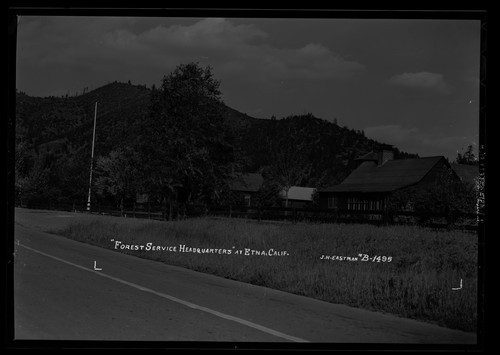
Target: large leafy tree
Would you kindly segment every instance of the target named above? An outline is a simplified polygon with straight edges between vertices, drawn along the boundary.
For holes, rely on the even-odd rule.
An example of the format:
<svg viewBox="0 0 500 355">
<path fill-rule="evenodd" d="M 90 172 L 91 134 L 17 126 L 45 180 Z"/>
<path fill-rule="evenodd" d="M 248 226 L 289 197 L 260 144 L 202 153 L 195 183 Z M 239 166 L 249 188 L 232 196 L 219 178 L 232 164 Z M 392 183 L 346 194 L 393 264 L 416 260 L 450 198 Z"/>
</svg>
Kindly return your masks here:
<svg viewBox="0 0 500 355">
<path fill-rule="evenodd" d="M 101 157 L 97 160 L 95 172 L 96 173 L 95 186 L 97 194 L 103 197 L 111 196 L 123 209 L 124 199 L 135 198 L 136 194 L 139 189 L 140 174 L 139 163 L 139 155 L 131 148 L 120 148 L 113 151 L 108 155 Z"/>
<path fill-rule="evenodd" d="M 276 182 L 272 181 L 265 181 L 261 187 L 258 191 L 256 195 L 256 206 L 280 206 L 281 202 L 280 191 L 280 186 Z"/>
<path fill-rule="evenodd" d="M 42 154 L 37 154 L 31 155 L 25 143 L 21 142 L 18 143 L 16 148 L 15 175 L 15 195 L 17 203 L 21 205 L 35 203 L 39 203 L 43 201 L 48 197 L 49 185 L 49 175 L 50 171 L 46 161 L 46 156 Z"/>
<path fill-rule="evenodd" d="M 312 163 L 307 158 L 307 149 L 300 141 L 293 131 L 284 139 L 271 141 L 268 142 L 268 156 L 267 165 L 262 170 L 264 177 L 285 193 L 285 207 L 288 207 L 288 192 L 292 186 L 298 186 L 302 185 L 308 181 L 312 167 Z"/>
<path fill-rule="evenodd" d="M 62 193 L 57 184 L 58 176 L 59 175 L 57 157 L 50 152 L 30 149 L 28 144 L 24 141 L 19 140 L 16 144 L 15 161 L 15 196 L 17 205 L 26 205 L 41 204 L 45 205 L 53 203 L 61 202 Z"/>
<path fill-rule="evenodd" d="M 85 204 L 88 196 L 90 164 L 89 163 L 90 154 L 87 155 L 87 145 L 68 154 L 60 159 L 57 168 L 53 173 L 58 173 L 57 186 L 60 187 L 63 198 L 62 202 L 67 203 Z"/>
<path fill-rule="evenodd" d="M 154 192 L 164 200 L 171 201 L 173 197 L 180 202 L 197 201 L 210 202 L 218 199 L 227 184 L 234 162 L 234 155 L 231 137 L 224 123 L 224 105 L 219 87 L 220 83 L 214 77 L 210 67 L 202 68 L 196 62 L 178 66 L 173 72 L 163 78 L 161 86 L 152 92 L 150 114 L 144 125 L 141 153 L 145 161 L 148 179 L 147 186 L 150 192 Z"/>
</svg>

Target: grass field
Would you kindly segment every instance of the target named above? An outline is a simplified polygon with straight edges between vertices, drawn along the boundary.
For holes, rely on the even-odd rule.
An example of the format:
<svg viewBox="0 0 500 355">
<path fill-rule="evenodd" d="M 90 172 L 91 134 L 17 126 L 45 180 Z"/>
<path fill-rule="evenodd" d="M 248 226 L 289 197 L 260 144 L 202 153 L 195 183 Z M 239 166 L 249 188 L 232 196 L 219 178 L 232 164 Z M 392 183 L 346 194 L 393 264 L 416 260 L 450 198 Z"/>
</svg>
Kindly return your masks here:
<svg viewBox="0 0 500 355">
<path fill-rule="evenodd" d="M 253 284 L 269 287 L 326 301 L 395 314 L 400 316 L 422 320 L 465 331 L 475 331 L 477 318 L 477 237 L 475 233 L 456 231 L 436 231 L 414 226 L 391 226 L 377 227 L 366 225 L 324 224 L 274 224 L 232 219 L 215 219 L 201 218 L 165 223 L 134 219 L 117 219 L 115 223 L 107 224 L 100 222 L 74 224 L 58 233 L 72 239 L 129 254 Z M 210 251 L 203 253 L 179 250 L 180 244 L 188 247 L 230 250 L 231 255 Z M 245 255 L 245 248 L 261 251 L 280 251 L 280 256 Z M 159 250 L 146 250 L 147 243 L 157 246 L 176 246 L 176 251 Z M 350 256 L 353 260 L 326 260 L 323 256 Z M 363 261 L 359 254 L 367 254 L 369 258 L 380 255 L 386 258 Z M 138 250 L 119 249 L 125 245 L 136 245 Z M 455 291 L 451 289 L 459 286 L 462 278 L 463 289 Z M 243 254 L 236 254 L 239 249 Z"/>
</svg>

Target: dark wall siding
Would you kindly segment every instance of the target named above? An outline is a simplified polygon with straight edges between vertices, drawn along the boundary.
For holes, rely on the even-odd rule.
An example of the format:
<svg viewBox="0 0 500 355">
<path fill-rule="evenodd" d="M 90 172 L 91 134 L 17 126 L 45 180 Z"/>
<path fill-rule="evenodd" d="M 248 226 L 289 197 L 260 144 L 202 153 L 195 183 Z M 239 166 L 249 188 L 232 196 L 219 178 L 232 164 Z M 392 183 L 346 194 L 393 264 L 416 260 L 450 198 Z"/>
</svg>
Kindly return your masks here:
<svg viewBox="0 0 500 355">
<path fill-rule="evenodd" d="M 348 198 L 355 198 L 365 200 L 382 200 L 390 196 L 392 193 L 380 193 L 370 192 L 366 193 L 348 192 L 339 193 L 329 192 L 319 192 L 319 202 L 321 208 L 328 208 L 328 198 L 335 196 L 337 199 L 337 205 L 339 209 L 348 209 Z M 439 180 L 443 172 L 452 171 L 451 168 L 444 158 L 441 158 L 434 166 L 424 177 L 419 183 L 412 187 L 423 190 L 432 186 Z M 456 178 L 458 178 L 455 173 Z"/>
<path fill-rule="evenodd" d="M 288 208 L 306 208 L 311 207 L 312 203 L 312 201 L 291 200 L 290 200 L 288 200 Z M 282 207 L 285 207 L 285 200 L 283 200 L 282 203 Z"/>
<path fill-rule="evenodd" d="M 250 206 L 254 207 L 257 203 L 257 193 L 253 192 L 233 191 L 234 197 L 235 197 L 234 201 L 235 205 L 240 206 L 246 206 L 245 198 L 245 194 L 250 196 Z"/>
<path fill-rule="evenodd" d="M 452 171 L 450 166 L 447 164 L 445 159 L 444 158 L 439 161 L 417 185 L 414 185 L 418 188 L 422 188 L 423 189 L 428 188 L 432 186 L 437 182 L 441 175 L 443 173 L 447 171 Z"/>
<path fill-rule="evenodd" d="M 372 193 L 359 193 L 355 192 L 349 193 L 345 192 L 341 193 L 327 192 L 319 192 L 319 200 L 320 208 L 328 208 L 328 198 L 334 197 L 337 198 L 337 208 L 343 210 L 348 208 L 348 202 L 349 198 L 354 198 L 362 200 L 375 201 L 381 201 L 385 199 L 389 194 L 376 192 Z"/>
</svg>

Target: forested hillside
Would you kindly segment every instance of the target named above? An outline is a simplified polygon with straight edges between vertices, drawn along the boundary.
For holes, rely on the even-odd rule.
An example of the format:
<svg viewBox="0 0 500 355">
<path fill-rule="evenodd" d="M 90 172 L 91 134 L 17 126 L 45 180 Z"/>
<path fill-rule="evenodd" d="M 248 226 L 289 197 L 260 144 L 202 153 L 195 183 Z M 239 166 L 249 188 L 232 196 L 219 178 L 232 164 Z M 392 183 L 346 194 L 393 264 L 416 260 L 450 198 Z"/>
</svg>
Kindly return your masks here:
<svg viewBox="0 0 500 355">
<path fill-rule="evenodd" d="M 91 149 L 95 105 L 97 101 L 97 118 L 95 148 L 95 160 L 119 149 L 135 149 L 149 140 L 148 131 L 144 126 L 150 115 L 152 89 L 139 85 L 115 82 L 81 95 L 69 97 L 30 97 L 23 93 L 16 93 L 16 195 L 25 201 L 80 202 L 85 200 L 88 191 Z M 292 116 L 280 119 L 274 118 L 260 119 L 254 118 L 223 105 L 224 121 L 228 131 L 232 132 L 232 141 L 238 169 L 242 172 L 260 172 L 266 175 L 272 165 L 288 159 L 302 169 L 298 185 L 314 187 L 323 187 L 341 182 L 355 166 L 354 158 L 378 147 L 380 143 L 366 137 L 363 132 L 339 126 L 335 123 L 315 117 L 311 114 Z M 411 156 L 396 150 L 396 157 Z"/>
</svg>

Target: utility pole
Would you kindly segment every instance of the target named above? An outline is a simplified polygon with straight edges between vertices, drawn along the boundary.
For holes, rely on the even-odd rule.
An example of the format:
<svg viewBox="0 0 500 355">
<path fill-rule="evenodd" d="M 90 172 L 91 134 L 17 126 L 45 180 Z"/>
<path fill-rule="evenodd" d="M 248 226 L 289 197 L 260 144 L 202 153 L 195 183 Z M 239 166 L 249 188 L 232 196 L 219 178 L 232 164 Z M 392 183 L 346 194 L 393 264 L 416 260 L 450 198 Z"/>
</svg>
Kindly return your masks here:
<svg viewBox="0 0 500 355">
<path fill-rule="evenodd" d="M 90 175 L 89 188 L 87 206 L 87 211 L 90 211 L 91 203 L 91 192 L 92 176 L 93 168 L 94 150 L 95 140 L 96 126 L 97 106 L 97 100 L 95 104 L 94 123 L 93 131 L 92 148 L 91 158 L 90 171 Z"/>
</svg>

